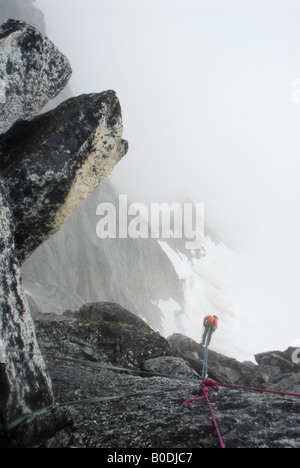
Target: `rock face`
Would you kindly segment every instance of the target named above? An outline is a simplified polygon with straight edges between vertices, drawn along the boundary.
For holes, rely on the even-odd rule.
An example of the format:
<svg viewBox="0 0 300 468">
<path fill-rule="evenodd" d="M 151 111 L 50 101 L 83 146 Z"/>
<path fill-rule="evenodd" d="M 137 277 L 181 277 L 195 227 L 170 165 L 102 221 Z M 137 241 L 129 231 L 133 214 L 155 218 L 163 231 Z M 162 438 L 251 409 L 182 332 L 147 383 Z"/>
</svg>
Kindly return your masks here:
<svg viewBox="0 0 300 468">
<path fill-rule="evenodd" d="M 39 354 L 39 350 L 35 336 L 34 326 L 27 303 L 22 293 L 19 265 L 14 254 L 14 245 L 12 215 L 7 200 L 7 193 L 3 179 L 0 176 L 0 308 L 0 339 L 8 346 L 20 349 L 26 349 L 36 353 L 33 357 L 24 354 L 6 353 L 6 358 L 0 369 L 0 421 L 3 425 L 30 411 L 44 406 L 52 402 L 51 384 L 43 360 Z"/>
<path fill-rule="evenodd" d="M 0 108 L 1 112 L 0 127 L 0 134 L 5 132 L 17 121 L 31 118 L 39 113 L 41 109 L 65 87 L 71 75 L 71 68 L 68 60 L 58 50 L 53 43 L 34 28 L 21 21 L 9 20 L 0 27 Z"/>
<path fill-rule="evenodd" d="M 50 41 L 24 22 L 9 20 L 0 29 L 0 187 L 0 346 L 6 346 L 5 361 L 1 353 L 0 374 L 0 425 L 2 432 L 15 420 L 26 415 L 33 416 L 31 412 L 53 405 L 52 385 L 37 343 L 34 325 L 21 284 L 19 263 L 60 226 L 69 215 L 106 176 L 127 150 L 127 143 L 121 139 L 122 127 L 120 104 L 114 92 L 107 92 L 74 98 L 61 105 L 58 109 L 34 118 L 45 104 L 65 86 L 71 72 L 69 63 Z M 68 429 L 70 422 L 68 410 L 57 410 L 45 413 L 26 427 L 26 437 L 21 437 L 23 445 L 34 445 L 38 433 L 48 440 L 43 444 L 49 447 L 70 439 Z M 5 446 L 9 445 L 10 436 L 4 435 L 0 443 Z"/>
<path fill-rule="evenodd" d="M 122 138 L 122 121 L 120 103 L 114 91 L 109 91 L 98 94 L 85 95 L 70 99 L 54 110 L 37 117 L 29 122 L 23 122 L 16 125 L 0 139 L 0 169 L 5 177 L 9 188 L 9 197 L 16 221 L 16 251 L 21 261 L 28 257 L 36 248 L 52 234 L 57 231 L 65 220 L 70 215 L 113 169 L 115 165 L 127 152 L 127 144 Z"/>
<path fill-rule="evenodd" d="M 257 386 L 261 388 L 270 389 L 277 385 L 281 385 L 285 386 L 288 379 L 298 375 L 300 378 L 300 365 L 293 363 L 292 355 L 295 350 L 294 348 L 289 348 L 283 352 L 277 351 L 262 353 L 255 356 L 257 365 L 250 361 L 240 362 L 236 360 L 217 353 L 213 351 L 209 351 L 210 372 L 210 376 L 220 382 L 225 382 L 247 386 Z M 168 338 L 169 343 L 175 348 L 187 359 L 195 366 L 197 362 L 202 361 L 204 356 L 204 348 L 193 340 L 181 334 L 175 334 Z M 298 392 L 297 385 L 286 386 L 291 389 L 285 391 Z M 281 356 L 285 357 L 284 361 Z"/>
<path fill-rule="evenodd" d="M 67 327 L 63 326 L 66 322 L 56 321 L 39 321 L 39 331 L 41 340 L 45 349 L 51 350 L 52 353 L 76 356 L 77 359 L 87 359 L 102 362 L 107 362 L 117 366 L 125 366 L 137 369 L 146 358 L 158 352 L 167 351 L 170 347 L 167 341 L 157 333 L 152 330 L 145 322 L 116 304 L 104 303 L 97 303 L 84 306 L 76 313 L 74 319 L 67 321 Z"/>
<path fill-rule="evenodd" d="M 219 442 L 205 401 L 197 402 L 189 411 L 181 405 L 187 399 L 200 397 L 199 374 L 202 367 L 203 350 L 197 343 L 182 335 L 177 334 L 166 340 L 153 330 L 143 321 L 116 304 L 98 303 L 86 305 L 74 314 L 69 311 L 62 315 L 42 314 L 36 322 L 38 340 L 47 360 L 58 411 L 64 410 L 60 417 L 54 410 L 34 417 L 10 433 L 9 446 L 20 446 L 102 448 L 219 448 Z M 220 387 L 218 392 L 211 390 L 209 398 L 225 444 L 229 448 L 300 448 L 299 431 L 300 399 Z M 300 365 L 289 369 L 289 377 L 285 372 L 278 374 L 274 356 L 280 357 L 280 351 L 265 354 L 273 359 L 263 364 L 243 363 L 216 353 L 209 353 L 209 375 L 220 383 L 248 385 L 271 389 L 278 386 L 282 391 L 296 392 L 300 382 Z M 127 373 L 119 371 L 93 367 L 96 362 L 125 367 L 131 371 Z M 40 431 L 40 424 L 49 414 L 53 416 L 50 432 Z M 83 366 L 78 363 L 59 361 L 58 356 L 90 361 L 91 366 Z M 108 396 L 118 397 L 110 401 L 96 401 L 95 398 Z M 176 376 L 183 380 L 170 379 L 165 374 Z M 47 354 L 53 355 L 57 359 L 47 359 Z M 93 400 L 79 403 L 83 398 Z M 61 437 L 53 437 L 59 430 Z M 0 438 L 0 443 L 5 446 L 5 441 Z M 286 357 L 293 350 L 287 350 Z"/>
</svg>

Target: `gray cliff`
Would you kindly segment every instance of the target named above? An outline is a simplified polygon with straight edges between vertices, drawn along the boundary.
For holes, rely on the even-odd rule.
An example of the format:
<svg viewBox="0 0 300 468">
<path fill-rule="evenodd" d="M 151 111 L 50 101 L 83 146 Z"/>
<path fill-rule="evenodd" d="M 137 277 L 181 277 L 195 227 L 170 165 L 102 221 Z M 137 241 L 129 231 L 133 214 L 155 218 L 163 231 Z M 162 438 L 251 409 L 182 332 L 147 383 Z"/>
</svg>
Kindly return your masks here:
<svg viewBox="0 0 300 468">
<path fill-rule="evenodd" d="M 36 339 L 34 327 L 27 302 L 22 291 L 19 264 L 15 255 L 14 246 L 14 230 L 12 213 L 8 203 L 7 188 L 1 176 L 0 179 L 0 301 L 0 338 L 5 345 L 13 348 L 26 349 L 36 353 L 32 356 L 7 352 L 6 363 L 0 367 L 0 422 L 3 424 L 44 405 L 52 403 L 52 396 L 51 383 L 47 373 L 43 359 L 39 354 L 39 350 Z"/>
<path fill-rule="evenodd" d="M 1 247 L 0 280 L 0 341 L 6 348 L 5 359 L 0 366 L 0 420 L 2 429 L 19 417 L 52 403 L 52 385 L 36 340 L 35 329 L 21 282 L 20 262 L 54 232 L 100 183 L 127 151 L 127 144 L 122 138 L 122 124 L 120 103 L 112 91 L 75 98 L 68 101 L 57 110 L 38 117 L 42 107 L 65 86 L 70 74 L 69 64 L 52 43 L 31 26 L 19 21 L 10 20 L 0 27 L 0 72 L 5 85 L 5 99 L 0 104 L 2 110 L 0 122 L 2 132 L 0 147 L 0 243 Z"/>
</svg>

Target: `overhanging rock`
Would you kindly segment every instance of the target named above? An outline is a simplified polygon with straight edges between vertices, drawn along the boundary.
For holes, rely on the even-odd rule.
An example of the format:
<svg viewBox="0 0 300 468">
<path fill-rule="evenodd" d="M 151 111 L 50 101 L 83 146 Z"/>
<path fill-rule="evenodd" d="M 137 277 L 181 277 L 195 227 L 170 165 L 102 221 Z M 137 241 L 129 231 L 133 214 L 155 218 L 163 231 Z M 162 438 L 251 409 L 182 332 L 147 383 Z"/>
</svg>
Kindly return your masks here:
<svg viewBox="0 0 300 468">
<path fill-rule="evenodd" d="M 25 260 L 41 243 L 58 230 L 65 220 L 110 173 L 122 157 L 126 154 L 128 146 L 126 141 L 122 140 L 123 129 L 120 103 L 114 91 L 107 91 L 97 94 L 82 95 L 68 100 L 52 111 L 37 117 L 31 121 L 18 123 L 8 132 L 0 138 L 0 168 L 8 184 L 10 201 L 16 222 L 15 240 L 17 253 L 21 261 Z"/>
</svg>

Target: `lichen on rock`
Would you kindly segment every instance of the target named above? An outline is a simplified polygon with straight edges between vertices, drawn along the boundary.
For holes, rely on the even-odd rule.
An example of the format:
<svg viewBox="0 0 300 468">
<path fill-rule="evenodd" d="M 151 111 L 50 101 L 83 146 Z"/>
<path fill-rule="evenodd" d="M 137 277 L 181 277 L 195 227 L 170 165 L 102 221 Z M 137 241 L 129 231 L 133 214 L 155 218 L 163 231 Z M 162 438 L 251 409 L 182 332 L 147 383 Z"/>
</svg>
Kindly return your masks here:
<svg viewBox="0 0 300 468">
<path fill-rule="evenodd" d="M 127 142 L 122 139 L 123 128 L 120 103 L 114 90 L 95 94 L 83 95 L 67 100 L 54 110 L 35 118 L 29 122 L 18 123 L 8 132 L 0 138 L 0 169 L 7 181 L 10 201 L 16 222 L 16 250 L 20 260 L 24 261 L 38 246 L 56 232 L 71 213 L 78 208 L 85 199 L 111 172 L 114 167 L 126 153 L 128 148 Z"/>
<path fill-rule="evenodd" d="M 0 27 L 0 75 L 1 91 L 0 110 L 1 114 L 0 125 L 0 134 L 5 132 L 17 121 L 31 118 L 39 113 L 41 109 L 65 87 L 72 73 L 69 61 L 56 47 L 50 40 L 34 28 L 22 21 L 9 20 Z"/>
</svg>

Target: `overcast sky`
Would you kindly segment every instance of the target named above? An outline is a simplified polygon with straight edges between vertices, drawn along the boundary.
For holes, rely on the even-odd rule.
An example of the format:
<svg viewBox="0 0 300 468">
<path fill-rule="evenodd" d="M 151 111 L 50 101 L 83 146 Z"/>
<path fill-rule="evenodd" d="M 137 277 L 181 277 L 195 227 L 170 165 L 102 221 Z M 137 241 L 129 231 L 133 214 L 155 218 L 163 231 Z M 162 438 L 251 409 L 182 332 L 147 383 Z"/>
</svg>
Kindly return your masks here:
<svg viewBox="0 0 300 468">
<path fill-rule="evenodd" d="M 300 207 L 300 157 L 300 105 L 293 101 L 293 83 L 300 78 L 300 0 L 37 0 L 36 4 L 45 14 L 48 35 L 68 57 L 74 70 L 70 83 L 75 95 L 114 89 L 120 98 L 124 124 L 124 137 L 129 141 L 130 151 L 113 172 L 112 179 L 120 192 L 139 202 L 178 201 L 189 196 L 196 202 L 204 202 L 207 222 L 219 237 L 232 248 L 250 256 L 256 256 L 265 262 L 266 270 L 274 275 L 268 287 L 282 290 L 283 315 L 300 327 L 299 317 Z"/>
</svg>

